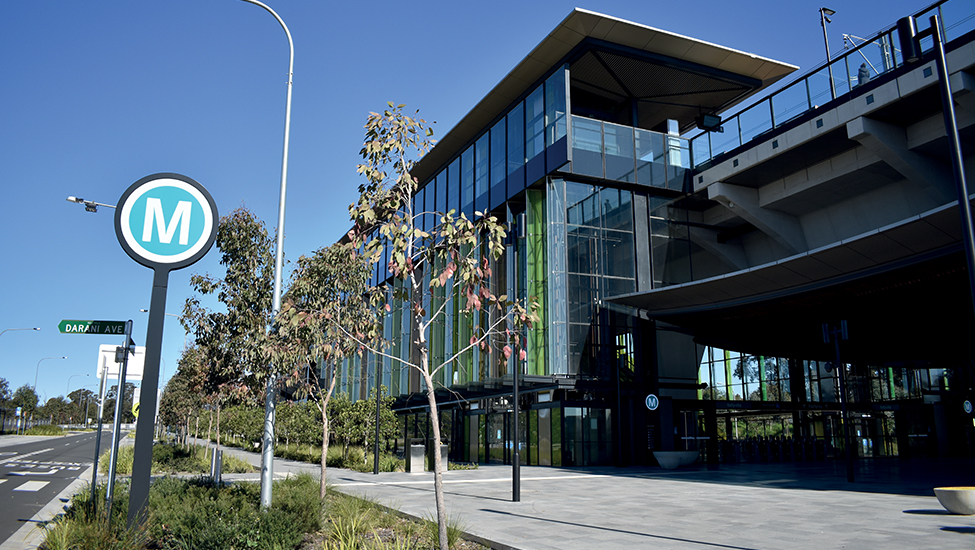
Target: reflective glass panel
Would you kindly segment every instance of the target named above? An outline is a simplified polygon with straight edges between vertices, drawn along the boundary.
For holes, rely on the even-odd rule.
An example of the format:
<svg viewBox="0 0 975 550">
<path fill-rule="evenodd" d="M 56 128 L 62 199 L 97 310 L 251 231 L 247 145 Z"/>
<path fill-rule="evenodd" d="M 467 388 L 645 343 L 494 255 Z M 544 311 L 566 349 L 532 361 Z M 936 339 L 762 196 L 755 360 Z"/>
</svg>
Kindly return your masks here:
<svg viewBox="0 0 975 550">
<path fill-rule="evenodd" d="M 637 160 L 637 183 L 648 186 L 666 187 L 666 170 L 664 140 L 663 134 L 637 129 L 635 133 L 635 153 Z"/>
<path fill-rule="evenodd" d="M 558 70 L 545 81 L 546 101 L 546 146 L 551 145 L 566 135 L 566 128 L 565 70 Z"/>
<path fill-rule="evenodd" d="M 500 197 L 500 201 L 492 201 L 492 203 L 497 202 L 501 202 L 508 197 L 505 196 L 505 177 L 507 173 L 506 164 L 506 128 L 505 119 L 501 119 L 491 130 L 490 135 L 490 154 L 491 174 L 490 176 L 492 197 Z"/>
<path fill-rule="evenodd" d="M 469 219 L 473 219 L 474 205 L 474 147 L 470 146 L 463 154 L 461 160 L 461 206 L 462 212 L 466 214 Z"/>
<path fill-rule="evenodd" d="M 761 134 L 772 129 L 770 107 L 769 103 L 767 100 L 757 104 L 743 112 L 739 114 L 739 122 L 741 129 L 743 143 L 746 143 Z"/>
<path fill-rule="evenodd" d="M 574 173 L 598 177 L 603 177 L 602 140 L 602 122 L 575 116 L 572 119 L 573 128 L 572 143 L 572 169 Z"/>
<path fill-rule="evenodd" d="M 461 188 L 460 181 L 460 167 L 461 161 L 459 157 L 448 166 L 448 177 L 449 188 L 448 197 L 448 206 L 447 211 L 451 210 L 455 210 L 455 215 L 460 212 L 460 192 Z"/>
<path fill-rule="evenodd" d="M 739 120 L 736 116 L 723 122 L 722 125 L 723 132 L 719 133 L 710 132 L 710 139 L 712 154 L 716 156 L 731 150 L 741 145 L 740 137 Z"/>
<path fill-rule="evenodd" d="M 489 134 L 485 134 L 475 143 L 475 210 L 484 213 L 487 209 L 487 203 L 489 188 Z"/>
<path fill-rule="evenodd" d="M 951 41 L 975 29 L 975 7 L 969 0 L 951 0 L 941 5 L 942 22 L 947 40 Z"/>
<path fill-rule="evenodd" d="M 775 116 L 775 125 L 779 126 L 804 113 L 809 109 L 809 100 L 805 81 L 801 80 L 778 92 L 772 98 L 773 111 Z"/>
<path fill-rule="evenodd" d="M 544 135 L 545 131 L 544 108 L 544 91 L 541 85 L 525 99 L 525 132 L 526 136 L 525 151 L 525 155 L 526 161 L 532 159 L 536 156 L 544 151 Z"/>
<path fill-rule="evenodd" d="M 507 173 L 511 173 L 524 165 L 525 157 L 525 135 L 524 104 L 520 103 L 510 111 L 507 117 Z"/>
<path fill-rule="evenodd" d="M 634 136 L 632 127 L 616 125 L 606 123 L 604 127 L 604 143 L 603 147 L 606 155 L 606 179 L 636 183 L 634 151 Z"/>
</svg>

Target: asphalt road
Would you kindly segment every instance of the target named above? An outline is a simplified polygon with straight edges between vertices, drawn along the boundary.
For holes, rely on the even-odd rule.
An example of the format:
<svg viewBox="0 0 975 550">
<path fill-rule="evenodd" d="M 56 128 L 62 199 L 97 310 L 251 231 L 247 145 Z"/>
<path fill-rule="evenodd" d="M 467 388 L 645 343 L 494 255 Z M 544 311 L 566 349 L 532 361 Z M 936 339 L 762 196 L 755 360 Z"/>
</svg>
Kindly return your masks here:
<svg viewBox="0 0 975 550">
<path fill-rule="evenodd" d="M 86 471 L 92 463 L 95 443 L 95 432 L 55 437 L 29 437 L 4 436 L 0 444 L 0 541 L 5 541 L 27 522 L 43 507 L 54 498 L 73 480 Z M 102 431 L 101 452 L 108 450 L 111 440 L 111 431 Z"/>
</svg>

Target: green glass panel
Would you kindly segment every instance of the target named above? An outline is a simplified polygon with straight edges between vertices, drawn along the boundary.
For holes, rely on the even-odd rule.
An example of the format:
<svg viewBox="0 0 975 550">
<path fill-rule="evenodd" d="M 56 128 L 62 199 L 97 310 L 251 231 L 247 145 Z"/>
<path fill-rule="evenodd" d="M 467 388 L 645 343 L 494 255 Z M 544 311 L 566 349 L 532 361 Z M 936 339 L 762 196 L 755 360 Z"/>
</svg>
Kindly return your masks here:
<svg viewBox="0 0 975 550">
<path fill-rule="evenodd" d="M 528 227 L 527 238 L 527 286 L 528 296 L 538 301 L 538 310 L 539 320 L 528 332 L 528 372 L 533 375 L 548 375 L 546 352 L 546 335 L 547 283 L 548 275 L 545 244 L 546 243 L 545 196 L 543 191 L 530 188 L 527 192 L 528 203 L 527 222 Z"/>
</svg>

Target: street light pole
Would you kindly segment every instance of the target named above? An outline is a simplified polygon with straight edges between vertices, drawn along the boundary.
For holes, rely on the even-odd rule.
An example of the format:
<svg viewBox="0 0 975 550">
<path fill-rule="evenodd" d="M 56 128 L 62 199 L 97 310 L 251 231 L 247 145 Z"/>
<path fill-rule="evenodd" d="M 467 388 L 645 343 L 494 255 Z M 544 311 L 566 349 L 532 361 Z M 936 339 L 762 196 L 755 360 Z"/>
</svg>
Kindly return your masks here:
<svg viewBox="0 0 975 550">
<path fill-rule="evenodd" d="M 11 328 L 0 331 L 0 335 L 1 337 L 3 333 L 10 331 L 23 331 L 30 330 L 37 331 L 41 330 L 40 327 L 34 327 L 32 328 Z"/>
<path fill-rule="evenodd" d="M 277 13 L 265 4 L 257 0 L 241 0 L 261 7 L 269 12 L 279 23 L 287 36 L 290 51 L 289 62 L 283 150 L 277 231 L 272 308 L 272 317 L 276 316 L 280 309 L 284 235 L 288 160 L 294 50 L 292 36 L 286 24 Z M 272 490 L 275 405 L 277 384 L 277 377 L 271 373 L 268 377 L 266 389 L 264 432 L 262 438 L 261 501 L 262 508 L 270 507 Z"/>
<path fill-rule="evenodd" d="M 99 203 L 94 201 L 86 200 L 82 198 L 71 196 L 69 196 L 65 199 L 69 202 L 72 202 L 84 205 L 87 212 L 97 213 L 97 207 L 100 206 L 114 209 L 117 207 L 114 205 Z"/>
<path fill-rule="evenodd" d="M 920 40 L 928 36 L 932 37 L 936 61 L 945 128 L 949 144 L 949 149 L 957 195 L 957 201 L 962 224 L 968 274 L 973 313 L 975 313 L 975 229 L 973 225 L 971 209 L 958 130 L 957 118 L 955 113 L 944 49 L 942 21 L 936 14 L 929 18 L 930 27 L 918 34 L 914 17 L 906 17 L 898 20 L 897 27 L 904 63 L 916 63 L 922 56 Z"/>
<path fill-rule="evenodd" d="M 70 382 L 72 378 L 80 376 L 90 376 L 90 374 L 85 373 L 87 374 L 81 375 L 77 375 L 79 374 L 69 376 L 68 381 L 66 385 L 66 391 L 65 396 L 67 399 L 69 392 Z"/>
<path fill-rule="evenodd" d="M 43 360 L 52 359 L 67 359 L 66 355 L 59 357 L 45 357 L 41 359 L 37 362 L 37 365 L 35 373 L 35 381 L 33 386 L 33 390 L 36 396 L 36 389 L 39 371 L 40 364 Z"/>
<path fill-rule="evenodd" d="M 827 59 L 827 64 L 829 80 L 829 86 L 832 100 L 836 98 L 833 74 L 831 64 L 831 57 L 827 34 L 826 24 L 831 22 L 830 16 L 837 13 L 833 10 L 822 6 L 819 10 L 821 17 L 821 22 L 823 33 Z"/>
</svg>

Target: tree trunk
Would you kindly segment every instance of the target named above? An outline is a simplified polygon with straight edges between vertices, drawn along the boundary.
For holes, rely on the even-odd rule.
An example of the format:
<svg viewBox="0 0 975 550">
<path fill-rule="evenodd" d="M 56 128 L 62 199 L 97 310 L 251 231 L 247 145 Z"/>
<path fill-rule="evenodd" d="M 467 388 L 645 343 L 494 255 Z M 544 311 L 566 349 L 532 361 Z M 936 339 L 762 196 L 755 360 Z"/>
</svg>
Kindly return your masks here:
<svg viewBox="0 0 975 550">
<path fill-rule="evenodd" d="M 329 434 L 329 421 L 325 405 L 322 408 L 322 420 L 323 428 L 322 437 L 323 439 L 321 448 L 322 452 L 320 467 L 320 498 L 324 504 L 326 497 L 326 477 L 327 457 Z M 323 507 L 323 515 L 324 513 L 324 505 Z"/>
<path fill-rule="evenodd" d="M 219 450 L 221 442 L 220 422 L 221 404 L 218 398 L 217 407 L 216 430 L 216 445 L 215 450 Z"/>
<path fill-rule="evenodd" d="M 209 452 L 211 437 L 211 432 L 213 425 L 213 412 L 214 411 L 210 410 L 209 415 L 209 421 L 207 434 L 205 446 L 205 450 L 204 459 L 206 460 L 208 456 Z M 197 439 L 199 432 L 197 430 Z"/>
<path fill-rule="evenodd" d="M 323 519 L 325 514 L 326 482 L 327 453 L 329 444 L 329 436 L 330 426 L 327 409 L 337 381 L 337 368 L 333 368 L 328 390 L 319 403 L 322 420 L 322 451 L 320 469 L 320 495 L 323 505 L 322 509 Z"/>
<path fill-rule="evenodd" d="M 433 380 L 427 370 L 423 369 L 421 373 L 427 386 L 427 396 L 430 409 L 430 419 L 433 435 L 433 444 L 435 492 L 440 550 L 448 550 L 447 527 L 447 520 L 444 499 L 442 474 L 441 469 L 442 465 L 440 449 L 441 434 L 439 423 L 439 414 L 434 389 Z M 426 353 L 422 350 L 423 364 L 426 365 Z"/>
</svg>

